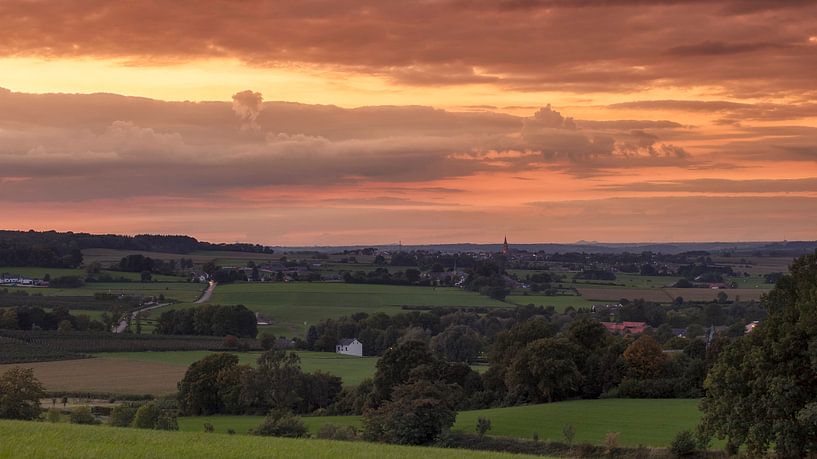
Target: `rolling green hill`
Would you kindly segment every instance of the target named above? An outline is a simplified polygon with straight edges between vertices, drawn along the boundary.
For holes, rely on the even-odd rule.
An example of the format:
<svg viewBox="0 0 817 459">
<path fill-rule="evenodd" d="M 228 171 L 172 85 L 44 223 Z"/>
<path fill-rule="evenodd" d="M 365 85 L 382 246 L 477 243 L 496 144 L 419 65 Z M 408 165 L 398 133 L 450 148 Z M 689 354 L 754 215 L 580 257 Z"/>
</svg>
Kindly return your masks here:
<svg viewBox="0 0 817 459">
<path fill-rule="evenodd" d="M 171 432 L 110 427 L 18 421 L 0 421 L 0 457 L 29 458 L 154 458 L 158 457 L 179 458 L 295 458 L 401 458 L 412 459 L 416 457 L 450 459 L 465 457 L 482 458 L 513 458 L 540 457 L 460 450 L 388 445 L 359 442 L 346 442 L 306 439 L 291 439 L 247 436 L 241 435 L 232 436 L 184 432 Z"/>
</svg>

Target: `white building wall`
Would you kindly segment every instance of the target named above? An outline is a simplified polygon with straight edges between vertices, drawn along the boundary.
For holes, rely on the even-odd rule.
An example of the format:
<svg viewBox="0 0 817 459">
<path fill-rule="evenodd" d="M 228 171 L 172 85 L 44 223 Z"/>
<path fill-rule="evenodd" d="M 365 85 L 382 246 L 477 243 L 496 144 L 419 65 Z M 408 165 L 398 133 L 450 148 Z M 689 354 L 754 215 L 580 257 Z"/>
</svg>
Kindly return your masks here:
<svg viewBox="0 0 817 459">
<path fill-rule="evenodd" d="M 336 353 L 361 357 L 363 356 L 363 345 L 359 341 L 355 340 L 348 345 L 344 346 L 340 345 L 336 345 Z"/>
</svg>

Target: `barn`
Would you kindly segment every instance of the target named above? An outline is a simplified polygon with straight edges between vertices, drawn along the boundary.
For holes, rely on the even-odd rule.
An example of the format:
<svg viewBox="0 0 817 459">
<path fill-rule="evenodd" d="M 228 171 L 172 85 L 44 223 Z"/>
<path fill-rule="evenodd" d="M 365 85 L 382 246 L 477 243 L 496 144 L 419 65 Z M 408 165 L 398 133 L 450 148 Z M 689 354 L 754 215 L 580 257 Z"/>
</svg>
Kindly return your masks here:
<svg viewBox="0 0 817 459">
<path fill-rule="evenodd" d="M 336 348 L 336 353 L 340 354 L 356 356 L 361 357 L 363 356 L 363 347 L 362 343 L 355 338 L 350 339 L 342 339 L 337 343 Z"/>
</svg>

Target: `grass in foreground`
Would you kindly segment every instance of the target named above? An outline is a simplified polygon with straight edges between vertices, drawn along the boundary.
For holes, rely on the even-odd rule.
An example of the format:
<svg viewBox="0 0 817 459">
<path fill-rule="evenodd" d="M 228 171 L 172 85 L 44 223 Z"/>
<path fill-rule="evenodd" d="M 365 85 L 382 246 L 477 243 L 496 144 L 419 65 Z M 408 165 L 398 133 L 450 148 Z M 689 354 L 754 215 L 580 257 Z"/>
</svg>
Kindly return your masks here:
<svg viewBox="0 0 817 459">
<path fill-rule="evenodd" d="M 491 419 L 492 425 L 489 435 L 513 437 L 531 439 L 536 432 L 541 440 L 564 441 L 563 427 L 569 423 L 576 431 L 574 442 L 600 444 L 608 432 L 619 432 L 619 443 L 624 446 L 639 446 L 667 447 L 679 431 L 695 428 L 701 415 L 698 409 L 698 400 L 686 399 L 606 399 L 602 400 L 585 400 L 460 412 L 453 429 L 468 432 L 475 432 L 476 420 L 481 417 Z M 217 432 L 224 433 L 230 428 L 240 435 L 262 423 L 264 416 L 210 416 L 179 418 L 180 429 L 188 431 L 203 431 L 204 422 L 212 424 Z M 313 434 L 324 424 L 361 427 L 360 416 L 328 416 L 324 417 L 302 417 L 304 422 Z"/>
<path fill-rule="evenodd" d="M 492 457 L 507 458 L 540 457 L 447 449 L 399 446 L 356 442 L 344 442 L 308 439 L 294 439 L 217 435 L 203 433 L 169 432 L 100 426 L 88 426 L 18 421 L 0 421 L 0 457 L 31 458 L 53 457 L 68 458 L 138 458 L 170 457 L 177 458 L 257 458 L 283 457 L 336 458 L 414 458 L 418 457 L 450 459 L 463 457 L 486 458 Z"/>
<path fill-rule="evenodd" d="M 564 441 L 563 427 L 569 423 L 576 431 L 575 441 L 600 444 L 608 432 L 619 432 L 619 443 L 624 446 L 636 446 L 640 445 L 662 447 L 668 446 L 680 430 L 694 429 L 701 416 L 697 399 L 604 399 L 600 400 L 585 400 L 460 412 L 457 419 L 454 429 L 473 432 L 478 418 L 483 417 L 492 420 L 491 435 L 508 436 L 531 439 L 535 431 L 542 440 Z"/>
</svg>

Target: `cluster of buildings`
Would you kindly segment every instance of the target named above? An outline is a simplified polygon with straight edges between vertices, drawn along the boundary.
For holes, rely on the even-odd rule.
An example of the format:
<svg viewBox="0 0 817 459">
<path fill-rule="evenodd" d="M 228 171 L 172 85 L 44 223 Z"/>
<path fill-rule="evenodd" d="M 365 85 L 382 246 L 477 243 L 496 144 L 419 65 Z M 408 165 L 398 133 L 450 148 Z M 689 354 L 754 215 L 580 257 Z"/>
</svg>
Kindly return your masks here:
<svg viewBox="0 0 817 459">
<path fill-rule="evenodd" d="M 41 287 L 48 287 L 49 283 L 50 282 L 39 279 L 34 279 L 25 277 L 18 275 L 13 275 L 5 273 L 0 276 L 0 286 L 6 286 Z"/>
</svg>

